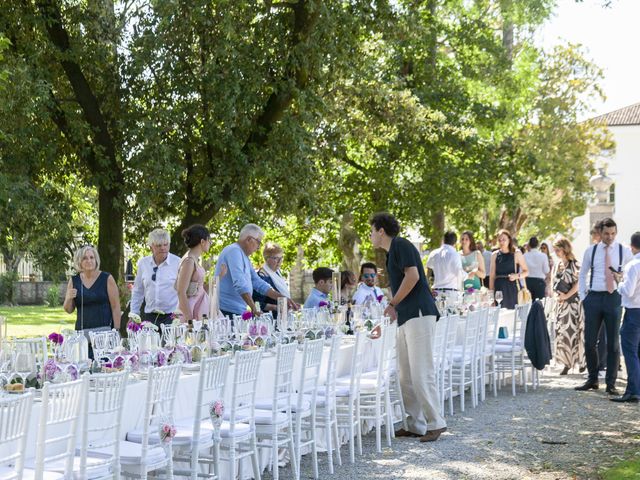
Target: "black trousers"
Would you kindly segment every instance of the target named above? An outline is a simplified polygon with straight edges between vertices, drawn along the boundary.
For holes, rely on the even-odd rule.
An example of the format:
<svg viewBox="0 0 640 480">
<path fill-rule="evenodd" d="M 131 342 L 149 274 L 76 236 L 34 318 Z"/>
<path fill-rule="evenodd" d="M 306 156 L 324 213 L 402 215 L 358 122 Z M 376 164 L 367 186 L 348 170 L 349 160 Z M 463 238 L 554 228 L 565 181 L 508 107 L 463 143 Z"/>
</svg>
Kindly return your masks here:
<svg viewBox="0 0 640 480">
<path fill-rule="evenodd" d="M 588 293 L 583 302 L 583 306 L 585 317 L 585 353 L 588 371 L 588 382 L 598 383 L 598 375 L 599 357 L 597 347 L 600 330 L 603 325 L 606 331 L 607 343 L 607 360 L 606 383 L 609 387 L 615 386 L 620 358 L 619 332 L 622 308 L 621 299 L 619 292 L 592 292 Z"/>
<path fill-rule="evenodd" d="M 606 329 L 603 324 L 600 329 L 597 346 L 598 355 L 599 359 L 599 364 L 598 368 L 601 372 L 606 369 L 607 355 L 607 342 Z"/>
<path fill-rule="evenodd" d="M 532 296 L 532 300 L 534 301 L 538 299 L 541 299 L 545 297 L 546 283 L 544 279 L 532 277 L 526 277 L 526 285 L 530 292 Z"/>
</svg>

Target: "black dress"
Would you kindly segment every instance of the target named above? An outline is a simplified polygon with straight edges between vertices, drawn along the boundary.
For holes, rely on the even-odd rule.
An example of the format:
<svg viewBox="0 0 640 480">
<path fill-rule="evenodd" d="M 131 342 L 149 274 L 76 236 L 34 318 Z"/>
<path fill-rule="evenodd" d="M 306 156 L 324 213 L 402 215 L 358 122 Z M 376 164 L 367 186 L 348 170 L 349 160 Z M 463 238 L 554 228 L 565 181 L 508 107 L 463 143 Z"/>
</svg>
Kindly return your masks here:
<svg viewBox="0 0 640 480">
<path fill-rule="evenodd" d="M 501 307 L 510 309 L 514 309 L 517 304 L 517 288 L 515 282 L 509 280 L 508 275 L 516 273 L 515 268 L 515 260 L 514 253 L 505 253 L 498 251 L 495 262 L 495 273 L 494 292 L 502 291 L 503 297 Z"/>
<path fill-rule="evenodd" d="M 107 287 L 107 281 L 110 275 L 108 272 L 101 272 L 91 287 L 87 288 L 83 285 L 79 275 L 73 275 L 72 280 L 73 287 L 78 291 L 75 299 L 75 303 L 77 314 L 75 329 L 79 330 L 106 327 L 113 328 L 113 317 Z"/>
</svg>

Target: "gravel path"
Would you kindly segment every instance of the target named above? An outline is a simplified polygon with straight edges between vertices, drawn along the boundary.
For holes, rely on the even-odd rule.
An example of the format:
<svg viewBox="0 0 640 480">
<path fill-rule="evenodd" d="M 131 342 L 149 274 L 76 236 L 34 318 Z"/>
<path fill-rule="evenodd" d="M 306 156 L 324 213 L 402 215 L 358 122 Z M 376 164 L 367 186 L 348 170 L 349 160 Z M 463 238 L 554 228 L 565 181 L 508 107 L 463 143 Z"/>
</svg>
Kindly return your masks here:
<svg viewBox="0 0 640 480">
<path fill-rule="evenodd" d="M 598 468 L 616 463 L 632 454 L 637 454 L 640 443 L 640 412 L 638 404 L 618 404 L 608 401 L 603 382 L 598 392 L 576 392 L 571 388 L 585 381 L 582 375 L 558 376 L 558 368 L 546 371 L 537 390 L 526 393 L 519 387 L 517 396 L 512 398 L 510 385 L 499 390 L 497 399 L 491 396 L 475 409 L 468 407 L 464 413 L 459 413 L 459 402 L 455 403 L 455 415 L 447 418 L 449 431 L 435 443 L 423 444 L 414 439 L 395 439 L 391 448 L 384 448 L 381 454 L 375 453 L 375 437 L 372 432 L 363 438 L 363 456 L 357 456 L 355 465 L 348 464 L 348 447 L 342 446 L 343 465 L 336 468 L 335 475 L 331 476 L 326 468 L 327 454 L 319 454 L 320 478 L 345 479 L 498 479 L 598 479 Z M 302 478 L 312 478 L 310 455 L 303 457 Z M 281 478 L 287 478 L 290 474 L 289 469 L 281 469 Z M 625 383 L 619 379 L 618 388 L 624 389 Z"/>
</svg>

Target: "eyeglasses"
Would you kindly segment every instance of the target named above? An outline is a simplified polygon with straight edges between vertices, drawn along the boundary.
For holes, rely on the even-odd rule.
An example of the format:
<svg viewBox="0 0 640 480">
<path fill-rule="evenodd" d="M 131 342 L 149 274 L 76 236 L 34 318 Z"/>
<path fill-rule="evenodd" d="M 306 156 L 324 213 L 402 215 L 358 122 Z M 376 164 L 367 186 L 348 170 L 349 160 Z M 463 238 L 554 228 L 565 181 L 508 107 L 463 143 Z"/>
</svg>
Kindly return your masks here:
<svg viewBox="0 0 640 480">
<path fill-rule="evenodd" d="M 156 267 L 153 267 L 153 273 L 151 278 L 155 283 L 156 279 L 156 274 L 159 267 L 158 266 L 154 266 Z"/>
<path fill-rule="evenodd" d="M 375 273 L 365 273 L 367 274 L 362 274 L 362 277 L 366 279 L 371 279 L 375 278 L 377 274 Z"/>
<path fill-rule="evenodd" d="M 262 240 L 252 236 L 247 237 L 250 238 L 257 242 L 258 246 L 260 246 L 262 241 L 260 241 Z"/>
</svg>

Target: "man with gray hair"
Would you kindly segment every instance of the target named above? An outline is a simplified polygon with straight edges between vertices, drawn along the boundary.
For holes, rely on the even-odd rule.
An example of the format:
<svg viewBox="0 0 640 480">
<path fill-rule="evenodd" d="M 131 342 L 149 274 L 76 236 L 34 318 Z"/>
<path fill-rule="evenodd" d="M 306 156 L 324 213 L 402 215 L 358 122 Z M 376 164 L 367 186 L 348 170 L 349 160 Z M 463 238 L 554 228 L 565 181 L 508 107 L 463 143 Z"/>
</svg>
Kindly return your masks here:
<svg viewBox="0 0 640 480">
<path fill-rule="evenodd" d="M 274 300 L 284 296 L 259 277 L 248 258 L 260 248 L 264 234 L 261 228 L 254 224 L 247 224 L 240 231 L 238 241 L 225 247 L 218 258 L 215 274 L 220 276 L 224 264 L 227 268 L 227 274 L 221 277 L 219 292 L 219 307 L 223 315 L 233 318 L 233 315 L 241 315 L 248 307 L 256 315 L 258 310 L 252 298 L 253 290 Z M 298 308 L 290 299 L 288 301 L 290 308 Z"/>
<path fill-rule="evenodd" d="M 154 230 L 149 234 L 147 243 L 153 254 L 140 259 L 137 265 L 137 271 L 132 291 L 131 312 L 140 315 L 143 321 L 149 321 L 159 326 L 162 323 L 172 323 L 171 315 L 178 309 L 178 298 L 174 285 L 177 277 L 180 260 L 179 256 L 169 253 L 170 241 L 169 233 L 165 230 L 159 228 Z M 144 313 L 140 311 L 144 299 L 145 304 Z"/>
</svg>

